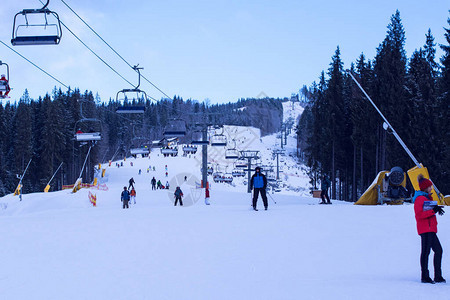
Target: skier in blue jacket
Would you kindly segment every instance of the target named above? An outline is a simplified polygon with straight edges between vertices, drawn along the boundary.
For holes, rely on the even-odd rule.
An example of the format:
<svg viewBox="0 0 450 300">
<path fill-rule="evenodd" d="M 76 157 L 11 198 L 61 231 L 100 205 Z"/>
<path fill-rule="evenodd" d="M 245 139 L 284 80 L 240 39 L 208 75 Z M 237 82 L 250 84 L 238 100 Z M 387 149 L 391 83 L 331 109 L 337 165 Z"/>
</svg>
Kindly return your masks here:
<svg viewBox="0 0 450 300">
<path fill-rule="evenodd" d="M 125 185 L 124 189 L 121 194 L 121 200 L 123 204 L 123 209 L 127 208 L 127 209 L 129 208 L 130 194 L 126 186 Z"/>
<path fill-rule="evenodd" d="M 250 189 L 254 190 L 253 199 L 253 208 L 256 212 L 257 211 L 256 204 L 257 204 L 258 194 L 261 193 L 261 195 L 264 205 L 266 211 L 268 208 L 268 203 L 266 194 L 267 180 L 265 175 L 261 173 L 261 168 L 256 166 L 255 171 L 255 172 L 251 178 L 250 185 Z"/>
</svg>

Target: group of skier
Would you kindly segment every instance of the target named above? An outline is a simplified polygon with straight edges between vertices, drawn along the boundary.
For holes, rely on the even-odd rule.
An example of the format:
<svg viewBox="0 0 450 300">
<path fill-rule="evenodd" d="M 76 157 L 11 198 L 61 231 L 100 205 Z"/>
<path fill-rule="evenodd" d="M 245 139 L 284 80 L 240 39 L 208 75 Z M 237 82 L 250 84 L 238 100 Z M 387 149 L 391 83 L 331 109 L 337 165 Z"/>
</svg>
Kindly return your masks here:
<svg viewBox="0 0 450 300">
<path fill-rule="evenodd" d="M 128 189 L 125 185 L 124 188 L 124 189 L 121 194 L 121 200 L 123 208 L 123 209 L 128 208 L 129 208 L 129 202 L 134 202 L 132 203 L 136 204 L 136 191 L 134 186 L 135 182 L 133 178 L 133 177 L 129 180 L 129 184 Z"/>
<path fill-rule="evenodd" d="M 161 189 L 169 189 L 170 185 L 168 181 L 167 180 L 165 185 L 164 186 L 160 180 L 156 180 L 154 176 L 151 181 L 152 190 Z"/>
</svg>

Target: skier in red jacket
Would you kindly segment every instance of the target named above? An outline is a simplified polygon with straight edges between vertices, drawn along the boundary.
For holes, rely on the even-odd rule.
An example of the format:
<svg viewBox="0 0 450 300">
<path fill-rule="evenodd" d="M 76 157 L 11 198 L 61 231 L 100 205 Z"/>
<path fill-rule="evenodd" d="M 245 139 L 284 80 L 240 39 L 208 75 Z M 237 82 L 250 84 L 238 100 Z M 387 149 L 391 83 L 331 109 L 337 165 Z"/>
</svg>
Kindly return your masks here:
<svg viewBox="0 0 450 300">
<path fill-rule="evenodd" d="M 421 237 L 421 254 L 420 258 L 421 270 L 421 281 L 424 283 L 433 283 L 447 282 L 442 276 L 441 266 L 442 256 L 443 249 L 436 234 L 437 232 L 437 222 L 436 213 L 443 215 L 444 211 L 441 207 L 436 205 L 432 206 L 428 205 L 426 201 L 432 201 L 431 192 L 433 183 L 431 181 L 421 176 L 418 179 L 420 191 L 416 191 L 413 198 L 414 204 L 415 216 L 417 224 L 417 229 L 418 233 Z M 429 277 L 428 260 L 431 248 L 434 252 L 434 268 L 435 274 L 434 281 Z"/>
</svg>

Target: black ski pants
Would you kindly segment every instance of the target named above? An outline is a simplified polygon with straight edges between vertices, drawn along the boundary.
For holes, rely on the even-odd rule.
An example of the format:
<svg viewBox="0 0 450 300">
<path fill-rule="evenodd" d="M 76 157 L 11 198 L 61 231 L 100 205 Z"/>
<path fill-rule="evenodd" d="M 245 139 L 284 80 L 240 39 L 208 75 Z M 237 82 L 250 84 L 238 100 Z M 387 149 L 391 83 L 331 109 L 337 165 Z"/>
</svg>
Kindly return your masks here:
<svg viewBox="0 0 450 300">
<path fill-rule="evenodd" d="M 324 190 L 322 190 L 321 193 L 322 202 L 331 203 L 330 200 L 329 196 L 328 195 L 328 189 Z M 325 197 L 326 199 L 328 201 L 325 201 Z"/>
<path fill-rule="evenodd" d="M 254 188 L 253 201 L 253 208 L 256 208 L 257 201 L 259 193 L 260 193 L 264 204 L 265 209 L 266 208 L 268 207 L 268 203 L 267 199 L 266 190 L 263 188 Z"/>
<path fill-rule="evenodd" d="M 181 196 L 177 196 L 179 197 L 176 197 L 174 206 L 175 205 L 176 206 L 179 199 L 180 205 L 181 206 L 183 206 L 183 204 Z"/>
<path fill-rule="evenodd" d="M 152 190 L 156 190 L 156 185 L 154 184 L 152 184 Z"/>
<path fill-rule="evenodd" d="M 429 276 L 428 269 L 428 260 L 431 248 L 434 253 L 434 266 L 435 278 L 442 277 L 441 265 L 443 249 L 437 236 L 435 232 L 428 232 L 420 235 L 421 237 L 421 252 L 420 261 L 422 274 L 422 278 Z"/>
</svg>

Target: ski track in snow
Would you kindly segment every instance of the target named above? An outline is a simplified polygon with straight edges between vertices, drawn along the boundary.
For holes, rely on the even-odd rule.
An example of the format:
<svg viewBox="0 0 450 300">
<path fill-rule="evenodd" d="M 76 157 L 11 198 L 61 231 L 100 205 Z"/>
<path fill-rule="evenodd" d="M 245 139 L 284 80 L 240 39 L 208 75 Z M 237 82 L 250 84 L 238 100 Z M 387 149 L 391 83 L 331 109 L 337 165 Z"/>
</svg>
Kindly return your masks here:
<svg viewBox="0 0 450 300">
<path fill-rule="evenodd" d="M 251 195 L 246 193 L 245 178 L 235 179 L 235 186 L 211 182 L 211 205 L 205 206 L 202 191 L 195 188 L 195 183 L 200 177 L 200 152 L 190 157 L 163 158 L 156 149 L 149 158 L 127 159 L 123 167 L 105 166 L 107 177 L 101 182 L 108 186 L 108 190 L 83 189 L 74 194 L 67 190 L 58 192 L 25 194 L 21 203 L 12 194 L 1 198 L 0 225 L 2 267 L 0 271 L 0 299 L 425 299 L 449 299 L 450 288 L 447 284 L 428 285 L 420 283 L 420 239 L 416 232 L 414 214 L 412 205 L 394 206 L 355 206 L 334 200 L 332 205 L 316 205 L 320 200 L 309 197 L 307 176 L 289 155 L 284 157 L 282 177 L 287 179 L 280 193 L 270 194 L 277 204 L 269 197 L 269 211 L 251 211 Z M 248 149 L 261 151 L 264 164 L 271 159 L 270 150 L 277 144 L 276 134 L 260 138 L 258 129 L 231 126 L 224 129 L 229 138 L 234 137 Z M 120 192 L 132 176 L 136 180 L 137 202 L 127 210 L 121 209 Z M 439 236 L 444 250 L 443 271 L 446 277 L 449 261 L 445 254 L 450 245 L 449 218 L 438 217 Z M 173 207 L 173 191 L 177 183 L 187 197 L 195 200 L 184 207 Z M 211 149 L 209 155 L 224 169 L 231 171 L 232 163 L 223 159 L 223 149 Z M 172 182 L 170 190 L 151 191 L 150 180 L 154 176 L 164 182 Z M 295 137 L 290 135 L 286 149 L 288 154 L 295 151 Z M 88 191 L 97 194 L 97 207 L 92 207 L 88 199 Z M 156 166 L 156 171 L 146 172 L 149 166 Z M 293 115 L 297 116 L 302 110 L 297 106 Z M 165 177 L 165 165 L 170 176 Z"/>
</svg>

